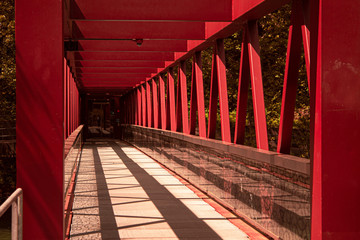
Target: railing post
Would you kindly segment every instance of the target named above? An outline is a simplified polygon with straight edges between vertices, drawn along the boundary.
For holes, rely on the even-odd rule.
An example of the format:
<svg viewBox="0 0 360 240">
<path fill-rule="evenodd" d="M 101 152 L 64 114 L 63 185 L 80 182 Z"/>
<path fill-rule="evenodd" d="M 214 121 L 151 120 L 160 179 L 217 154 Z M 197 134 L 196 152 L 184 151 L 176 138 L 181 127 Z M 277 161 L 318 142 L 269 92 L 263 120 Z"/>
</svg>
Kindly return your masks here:
<svg viewBox="0 0 360 240">
<path fill-rule="evenodd" d="M 12 203 L 12 213 L 11 230 L 11 239 L 14 240 L 18 240 L 18 204 L 17 200 Z"/>
</svg>

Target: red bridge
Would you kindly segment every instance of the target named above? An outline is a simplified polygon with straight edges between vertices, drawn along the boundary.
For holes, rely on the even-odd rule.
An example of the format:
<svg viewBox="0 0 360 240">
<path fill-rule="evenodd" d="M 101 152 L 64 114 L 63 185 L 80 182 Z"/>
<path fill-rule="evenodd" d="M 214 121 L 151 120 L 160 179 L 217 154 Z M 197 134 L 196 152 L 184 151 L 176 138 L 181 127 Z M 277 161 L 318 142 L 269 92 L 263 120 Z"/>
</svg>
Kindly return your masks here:
<svg viewBox="0 0 360 240">
<path fill-rule="evenodd" d="M 280 125 L 278 133 L 277 152 L 269 151 L 269 146 L 263 83 L 257 20 L 291 2 L 287 0 L 185 0 L 181 1 L 137 0 L 88 0 L 36 1 L 16 0 L 17 124 L 17 186 L 23 189 L 23 239 L 103 238 L 108 239 L 131 238 L 151 238 L 240 239 L 359 239 L 360 155 L 360 43 L 360 2 L 347 0 L 293 0 L 282 95 Z M 310 160 L 291 156 L 290 152 L 300 57 L 304 54 L 310 91 L 311 139 Z M 224 42 L 225 38 L 242 29 L 242 38 L 235 131 L 230 128 Z M 251 86 L 257 149 L 244 145 L 248 92 Z M 213 48 L 209 105 L 205 104 L 202 65 L 202 51 Z M 191 72 L 191 87 L 188 92 L 186 71 Z M 192 66 L 186 70 L 186 64 L 190 58 Z M 222 138 L 216 137 L 217 127 Z M 203 203 L 205 208 L 196 208 Z"/>
</svg>

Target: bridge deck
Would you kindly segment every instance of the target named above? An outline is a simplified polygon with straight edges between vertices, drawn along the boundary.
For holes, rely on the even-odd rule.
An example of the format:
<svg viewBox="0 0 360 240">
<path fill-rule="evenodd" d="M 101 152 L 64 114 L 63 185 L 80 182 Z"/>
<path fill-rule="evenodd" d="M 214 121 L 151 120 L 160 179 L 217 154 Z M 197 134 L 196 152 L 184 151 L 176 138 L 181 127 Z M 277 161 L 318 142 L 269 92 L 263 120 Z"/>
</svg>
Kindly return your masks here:
<svg viewBox="0 0 360 240">
<path fill-rule="evenodd" d="M 100 140 L 86 143 L 83 150 L 77 181 L 73 211 L 74 215 L 71 228 L 71 239 L 213 239 L 249 239 L 247 235 L 229 221 L 229 217 L 225 218 L 206 202 L 170 173 L 153 160 L 138 150 L 124 143 L 111 140 Z"/>
</svg>

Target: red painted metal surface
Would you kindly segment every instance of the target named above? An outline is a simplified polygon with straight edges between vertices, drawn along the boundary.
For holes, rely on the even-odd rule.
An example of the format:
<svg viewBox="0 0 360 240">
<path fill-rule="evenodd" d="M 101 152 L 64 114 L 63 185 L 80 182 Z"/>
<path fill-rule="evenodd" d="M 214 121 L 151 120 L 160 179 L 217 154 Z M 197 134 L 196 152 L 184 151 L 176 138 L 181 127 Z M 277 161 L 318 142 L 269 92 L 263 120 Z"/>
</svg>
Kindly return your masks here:
<svg viewBox="0 0 360 240">
<path fill-rule="evenodd" d="M 146 100 L 147 116 L 147 127 L 152 127 L 152 104 L 150 82 L 148 81 L 145 83 L 146 87 Z"/>
<path fill-rule="evenodd" d="M 201 57 L 201 52 L 196 52 L 193 57 L 192 72 L 191 92 L 190 109 L 190 134 L 195 134 L 196 126 L 196 112 L 198 112 L 198 121 L 199 137 L 206 137 L 206 129 L 205 108 L 204 103 L 203 80 L 202 66 Z"/>
<path fill-rule="evenodd" d="M 16 78 L 17 82 L 16 91 L 17 112 L 16 127 L 17 151 L 16 155 L 17 167 L 17 187 L 23 188 L 23 239 L 63 239 L 63 194 L 64 196 L 63 185 L 64 112 L 64 67 L 62 9 L 62 1 L 30 1 L 18 0 L 16 4 Z"/>
<path fill-rule="evenodd" d="M 141 125 L 142 127 L 142 104 L 141 93 L 140 88 L 136 88 L 137 102 L 137 115 L 138 119 L 137 121 L 138 125 Z"/>
<path fill-rule="evenodd" d="M 166 1 L 158 0 L 132 0 L 131 2 L 124 0 L 111 0 L 100 3 L 99 1 L 91 0 L 75 0 L 74 3 L 75 8 L 71 14 L 71 18 L 76 19 L 88 19 L 97 20 L 101 19 L 116 20 L 167 20 L 190 21 L 216 21 L 231 20 L 232 14 L 232 0 L 216 1 L 218 0 L 197 1 L 185 0 L 181 1 L 171 0 Z M 181 9 L 181 11 L 174 11 L 174 9 Z"/>
<path fill-rule="evenodd" d="M 312 206 L 312 239 L 316 240 L 321 239 L 360 239 L 360 233 L 358 217 L 360 213 L 359 201 L 360 193 L 360 163 L 359 159 L 360 153 L 359 143 L 360 129 L 359 125 L 360 111 L 359 91 L 360 87 L 360 48 L 359 44 L 360 36 L 354 27 L 360 25 L 360 2 L 347 0 L 341 1 L 320 1 L 312 1 L 312 10 L 317 12 L 311 16 L 311 27 L 314 31 L 311 44 L 312 51 L 311 82 L 316 81 L 316 87 L 311 86 L 311 92 L 316 91 L 315 97 L 314 136 Z"/>
<path fill-rule="evenodd" d="M 158 97 L 159 97 L 157 89 L 157 85 L 154 79 L 152 79 L 151 82 L 152 91 L 153 111 L 153 126 L 154 128 L 158 128 L 159 126 L 159 115 L 158 108 L 159 106 L 158 101 Z"/>
<path fill-rule="evenodd" d="M 187 93 L 186 72 L 186 66 L 184 61 L 183 61 L 179 63 L 178 72 L 177 91 L 176 112 L 176 131 L 180 132 L 189 133 L 188 122 L 188 108 Z"/>
<path fill-rule="evenodd" d="M 223 142 L 231 142 L 230 126 L 229 117 L 228 97 L 227 92 L 226 72 L 225 63 L 225 57 L 224 44 L 223 39 L 218 39 L 215 44 L 212 62 L 211 84 L 210 95 L 209 112 L 208 135 L 209 138 L 215 138 L 216 129 L 217 111 L 217 99 L 219 96 L 221 130 L 221 134 Z"/>
<path fill-rule="evenodd" d="M 299 72 L 301 53 L 302 27 L 304 23 L 303 8 L 301 0 L 295 0 L 292 4 L 292 8 L 291 23 L 289 31 L 287 54 L 283 89 L 282 104 L 280 119 L 279 132 L 278 137 L 277 152 L 290 154 L 292 132 L 294 117 L 295 104 L 296 98 L 297 84 Z"/>
<path fill-rule="evenodd" d="M 147 105 L 146 100 L 145 90 L 144 85 L 140 85 L 141 92 L 142 114 L 142 126 L 147 126 L 147 121 L 146 116 L 147 118 L 146 109 Z"/>
<path fill-rule="evenodd" d="M 166 109 L 166 128 L 167 130 L 176 131 L 176 127 L 175 108 L 175 101 L 174 82 L 173 71 L 171 67 L 168 71 L 167 76 L 167 90 Z"/>
<path fill-rule="evenodd" d="M 247 37 L 246 29 L 243 33 L 243 40 L 241 46 L 241 57 L 240 61 L 239 80 L 238 90 L 237 109 L 235 129 L 234 139 L 234 143 L 239 144 L 244 144 L 245 136 L 246 117 L 247 109 L 248 92 L 249 88 L 250 76 L 249 53 Z"/>
<path fill-rule="evenodd" d="M 249 59 L 250 71 L 252 90 L 254 110 L 254 117 L 257 147 L 264 150 L 268 150 L 268 141 L 266 121 L 264 101 L 263 88 L 261 67 L 260 56 L 260 49 L 258 35 L 258 29 L 256 21 L 250 21 L 246 26 L 248 42 Z"/>
<path fill-rule="evenodd" d="M 159 122 L 160 120 L 159 125 L 160 127 L 161 125 L 161 129 L 166 129 L 166 113 L 165 96 L 165 85 L 162 74 L 161 76 L 160 74 L 159 79 Z"/>
</svg>

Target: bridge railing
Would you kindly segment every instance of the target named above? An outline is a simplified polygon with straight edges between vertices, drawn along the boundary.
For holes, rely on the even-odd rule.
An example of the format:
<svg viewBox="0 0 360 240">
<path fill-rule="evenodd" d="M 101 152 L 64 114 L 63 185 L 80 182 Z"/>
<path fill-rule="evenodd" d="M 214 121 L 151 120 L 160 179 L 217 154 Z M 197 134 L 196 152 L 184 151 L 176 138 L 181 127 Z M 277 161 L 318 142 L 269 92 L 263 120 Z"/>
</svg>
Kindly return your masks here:
<svg viewBox="0 0 360 240">
<path fill-rule="evenodd" d="M 21 188 L 16 189 L 11 195 L 0 207 L 0 218 L 10 207 L 11 205 L 12 209 L 12 214 L 11 233 L 11 239 L 14 240 L 21 240 L 22 238 L 22 226 L 23 206 L 23 192 Z"/>
<path fill-rule="evenodd" d="M 174 172 L 234 211 L 251 225 L 274 239 L 310 239 L 310 160 L 288 155 L 220 141 L 182 133 L 133 125 L 122 125 L 123 138 Z"/>
</svg>

